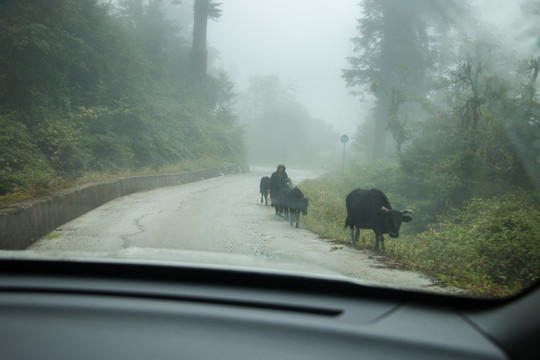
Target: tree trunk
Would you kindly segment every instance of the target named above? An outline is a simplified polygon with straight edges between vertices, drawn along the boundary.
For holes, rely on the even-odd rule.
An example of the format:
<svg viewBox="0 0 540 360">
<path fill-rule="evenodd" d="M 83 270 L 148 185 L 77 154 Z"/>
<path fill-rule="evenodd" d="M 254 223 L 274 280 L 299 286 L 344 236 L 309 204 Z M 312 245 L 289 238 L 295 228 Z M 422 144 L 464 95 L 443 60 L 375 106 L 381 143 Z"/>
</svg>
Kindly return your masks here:
<svg viewBox="0 0 540 360">
<path fill-rule="evenodd" d="M 194 17 L 193 38 L 191 54 L 191 69 L 193 77 L 198 81 L 203 81 L 206 75 L 207 65 L 207 49 L 206 45 L 207 35 L 207 24 L 208 18 L 209 0 L 195 0 L 194 5 Z"/>
<path fill-rule="evenodd" d="M 383 96 L 379 96 L 376 103 L 374 112 L 375 122 L 373 142 L 373 150 L 372 159 L 379 159 L 384 157 L 386 153 L 386 120 L 388 108 L 387 107 L 387 103 Z"/>
</svg>

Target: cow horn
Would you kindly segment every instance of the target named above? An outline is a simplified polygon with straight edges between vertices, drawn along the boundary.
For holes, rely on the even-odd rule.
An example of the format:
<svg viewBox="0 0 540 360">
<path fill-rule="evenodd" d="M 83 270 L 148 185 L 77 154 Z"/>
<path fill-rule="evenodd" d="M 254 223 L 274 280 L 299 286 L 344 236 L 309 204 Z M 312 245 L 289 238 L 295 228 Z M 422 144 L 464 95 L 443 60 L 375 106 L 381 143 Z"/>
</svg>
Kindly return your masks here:
<svg viewBox="0 0 540 360">
<path fill-rule="evenodd" d="M 404 209 L 406 210 L 401 210 L 401 214 L 410 214 L 408 213 L 412 214 L 414 213 L 413 211 L 409 209 Z"/>
<path fill-rule="evenodd" d="M 386 213 L 388 213 L 390 210 L 383 206 L 381 206 L 381 210 L 382 210 Z"/>
</svg>

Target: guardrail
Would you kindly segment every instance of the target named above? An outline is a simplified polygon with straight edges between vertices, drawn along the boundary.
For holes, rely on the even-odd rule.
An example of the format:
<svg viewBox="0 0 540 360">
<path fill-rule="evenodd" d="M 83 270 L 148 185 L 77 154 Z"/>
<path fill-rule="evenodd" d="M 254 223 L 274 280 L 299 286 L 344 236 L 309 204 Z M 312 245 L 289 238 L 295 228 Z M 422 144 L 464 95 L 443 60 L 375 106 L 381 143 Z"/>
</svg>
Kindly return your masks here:
<svg viewBox="0 0 540 360">
<path fill-rule="evenodd" d="M 38 239 L 46 235 L 58 227 L 114 199 L 137 192 L 150 190 L 162 187 L 179 185 L 241 171 L 238 166 L 227 164 L 223 167 L 171 174 L 127 177 L 109 181 L 84 185 L 63 191 L 56 195 L 45 199 L 20 203 L 0 209 L 0 250 L 21 250 L 25 249 Z"/>
</svg>

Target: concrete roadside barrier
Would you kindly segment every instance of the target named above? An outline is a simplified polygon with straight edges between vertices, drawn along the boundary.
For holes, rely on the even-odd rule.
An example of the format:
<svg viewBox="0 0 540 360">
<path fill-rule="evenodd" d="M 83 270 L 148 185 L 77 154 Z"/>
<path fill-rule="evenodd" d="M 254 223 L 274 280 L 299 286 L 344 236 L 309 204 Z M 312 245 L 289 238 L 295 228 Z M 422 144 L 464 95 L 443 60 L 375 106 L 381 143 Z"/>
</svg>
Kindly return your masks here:
<svg viewBox="0 0 540 360">
<path fill-rule="evenodd" d="M 56 195 L 43 199 L 15 204 L 0 209 L 0 250 L 24 250 L 35 241 L 51 232 L 58 227 L 116 198 L 138 192 L 155 189 L 160 187 L 173 186 L 197 181 L 204 179 L 235 173 L 228 163 L 222 167 L 170 174 L 128 177 L 109 181 L 84 185 L 62 191 Z M 234 167 L 236 171 L 240 167 Z"/>
</svg>

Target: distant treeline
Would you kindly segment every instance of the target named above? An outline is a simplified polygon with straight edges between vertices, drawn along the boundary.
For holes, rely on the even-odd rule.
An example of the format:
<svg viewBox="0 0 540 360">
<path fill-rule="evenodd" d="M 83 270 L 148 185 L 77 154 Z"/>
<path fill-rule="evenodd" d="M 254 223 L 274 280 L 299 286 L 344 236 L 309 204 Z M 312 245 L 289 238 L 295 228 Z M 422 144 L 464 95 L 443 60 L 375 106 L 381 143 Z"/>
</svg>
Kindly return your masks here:
<svg viewBox="0 0 540 360">
<path fill-rule="evenodd" d="M 166 4 L 180 14 L 173 20 L 161 1 L 119 1 L 108 5 L 96 0 L 62 0 L 40 1 L 11 0 L 0 3 L 0 181 L 0 201 L 33 195 L 93 172 L 113 173 L 131 171 L 143 168 L 157 170 L 177 163 L 199 161 L 241 161 L 244 155 L 241 129 L 232 111 L 232 84 L 225 75 L 207 76 L 204 81 L 191 77 L 189 68 L 191 40 L 181 30 L 192 26 L 179 22 L 190 17 L 181 13 L 183 7 Z"/>
<path fill-rule="evenodd" d="M 248 153 L 248 161 L 259 164 L 271 164 L 284 163 L 298 167 L 306 167 L 313 166 L 331 171 L 341 167 L 343 144 L 339 141 L 340 135 L 335 132 L 331 125 L 311 116 L 305 107 L 297 100 L 296 95 L 291 88 L 283 84 L 282 80 L 276 75 L 251 77 L 246 93 L 240 95 L 238 101 L 239 120 L 245 124 L 245 142 Z"/>
</svg>

